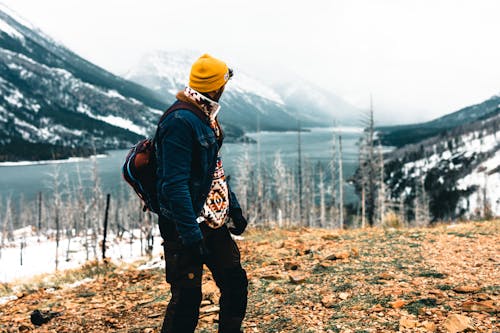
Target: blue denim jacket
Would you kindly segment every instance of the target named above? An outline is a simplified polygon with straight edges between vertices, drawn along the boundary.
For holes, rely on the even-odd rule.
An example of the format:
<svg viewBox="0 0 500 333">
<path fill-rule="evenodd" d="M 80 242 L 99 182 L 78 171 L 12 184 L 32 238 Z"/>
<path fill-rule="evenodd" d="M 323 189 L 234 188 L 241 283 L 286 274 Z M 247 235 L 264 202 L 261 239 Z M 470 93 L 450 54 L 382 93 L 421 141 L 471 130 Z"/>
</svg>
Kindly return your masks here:
<svg viewBox="0 0 500 333">
<path fill-rule="evenodd" d="M 158 190 L 160 212 L 160 230 L 169 229 L 161 224 L 173 223 L 184 245 L 194 244 L 203 238 L 200 228 L 196 219 L 200 214 L 210 190 L 216 163 L 219 146 L 214 132 L 207 122 L 203 121 L 190 110 L 177 110 L 168 115 L 159 125 L 156 142 Z M 235 195 L 230 189 L 230 213 L 240 207 Z"/>
</svg>

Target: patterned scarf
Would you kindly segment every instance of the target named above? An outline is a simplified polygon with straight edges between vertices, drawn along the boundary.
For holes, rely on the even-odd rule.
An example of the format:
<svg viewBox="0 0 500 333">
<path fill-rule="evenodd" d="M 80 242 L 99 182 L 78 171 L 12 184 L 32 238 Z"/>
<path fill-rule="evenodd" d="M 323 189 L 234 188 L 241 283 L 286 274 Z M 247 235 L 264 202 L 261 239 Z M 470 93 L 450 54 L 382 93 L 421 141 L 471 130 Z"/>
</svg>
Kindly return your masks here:
<svg viewBox="0 0 500 333">
<path fill-rule="evenodd" d="M 229 217 L 229 191 L 220 154 L 218 153 L 216 167 L 213 176 L 211 187 L 201 213 L 197 220 L 199 223 L 204 222 L 210 227 L 216 229 L 224 225 L 227 221 Z M 222 135 L 222 131 L 216 117 L 220 109 L 220 104 L 212 100 L 187 86 L 184 91 L 177 95 L 177 98 L 194 104 L 206 114 L 209 120 L 210 126 L 214 131 L 219 141 Z"/>
<path fill-rule="evenodd" d="M 222 133 L 220 125 L 216 117 L 220 110 L 220 104 L 212 100 L 200 93 L 190 87 L 186 87 L 183 93 L 186 98 L 200 108 L 207 116 L 209 120 L 210 126 L 214 131 L 218 140 Z"/>
</svg>

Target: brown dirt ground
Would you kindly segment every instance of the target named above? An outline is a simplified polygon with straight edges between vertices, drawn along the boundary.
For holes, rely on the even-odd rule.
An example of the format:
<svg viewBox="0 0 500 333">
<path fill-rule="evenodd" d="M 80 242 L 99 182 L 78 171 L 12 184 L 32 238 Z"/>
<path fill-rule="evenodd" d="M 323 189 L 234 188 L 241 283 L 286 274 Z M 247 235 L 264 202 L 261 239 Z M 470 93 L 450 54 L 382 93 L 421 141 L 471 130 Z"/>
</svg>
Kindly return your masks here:
<svg viewBox="0 0 500 333">
<path fill-rule="evenodd" d="M 416 229 L 366 229 L 343 231 L 304 228 L 291 230 L 251 230 L 239 244 L 249 279 L 249 303 L 244 332 L 461 332 L 500 332 L 500 220 L 485 222 L 476 222 Z M 80 270 L 93 276 L 94 280 L 76 287 L 69 288 L 58 282 L 41 286 L 25 286 L 18 293 L 19 298 L 0 306 L 0 332 L 159 332 L 169 294 L 162 269 L 137 270 L 137 265 L 119 267 L 93 263 Z M 207 271 L 204 278 L 204 295 L 198 332 L 216 332 L 218 291 Z M 48 323 L 36 328 L 30 322 L 30 313 L 36 309 L 61 312 L 60 316 L 54 318 Z M 4 290 L 12 290 L 13 286 L 3 285 Z"/>
</svg>

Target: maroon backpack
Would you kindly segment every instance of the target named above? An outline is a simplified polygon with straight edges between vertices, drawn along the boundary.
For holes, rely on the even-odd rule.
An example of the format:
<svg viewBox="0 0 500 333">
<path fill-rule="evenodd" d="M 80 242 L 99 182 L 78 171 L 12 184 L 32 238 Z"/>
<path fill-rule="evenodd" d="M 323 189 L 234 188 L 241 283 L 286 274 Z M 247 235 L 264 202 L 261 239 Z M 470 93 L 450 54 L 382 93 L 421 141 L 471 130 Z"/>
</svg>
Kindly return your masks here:
<svg viewBox="0 0 500 333">
<path fill-rule="evenodd" d="M 122 168 L 122 175 L 124 179 L 134 190 L 144 204 L 143 211 L 148 210 L 157 214 L 160 213 L 157 190 L 157 171 L 156 150 L 155 145 L 158 133 L 158 128 L 153 138 L 147 138 L 140 141 L 129 150 Z M 176 101 L 169 109 L 167 109 L 158 122 L 158 126 L 172 112 L 183 109 L 191 111 L 201 119 L 206 122 L 206 116 L 202 111 L 192 104 L 180 101 Z"/>
</svg>

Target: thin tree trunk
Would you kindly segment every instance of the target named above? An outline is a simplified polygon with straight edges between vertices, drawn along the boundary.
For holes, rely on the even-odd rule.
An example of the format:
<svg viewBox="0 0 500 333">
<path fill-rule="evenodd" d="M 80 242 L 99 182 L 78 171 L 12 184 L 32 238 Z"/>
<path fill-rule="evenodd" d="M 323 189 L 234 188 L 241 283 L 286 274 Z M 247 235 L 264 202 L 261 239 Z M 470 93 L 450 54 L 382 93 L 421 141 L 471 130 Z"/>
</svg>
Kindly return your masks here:
<svg viewBox="0 0 500 333">
<path fill-rule="evenodd" d="M 110 195 L 108 192 L 106 199 L 106 204 L 104 222 L 103 240 L 102 243 L 102 259 L 105 260 L 106 258 L 105 251 L 106 253 L 106 244 L 108 225 L 108 216 L 110 201 Z"/>
<path fill-rule="evenodd" d="M 343 176 L 342 147 L 342 137 L 343 136 L 339 135 L 339 141 L 338 139 L 339 145 L 338 163 L 339 171 L 339 221 L 339 225 L 340 229 L 344 229 L 344 208 L 343 187 L 344 185 Z"/>
</svg>

